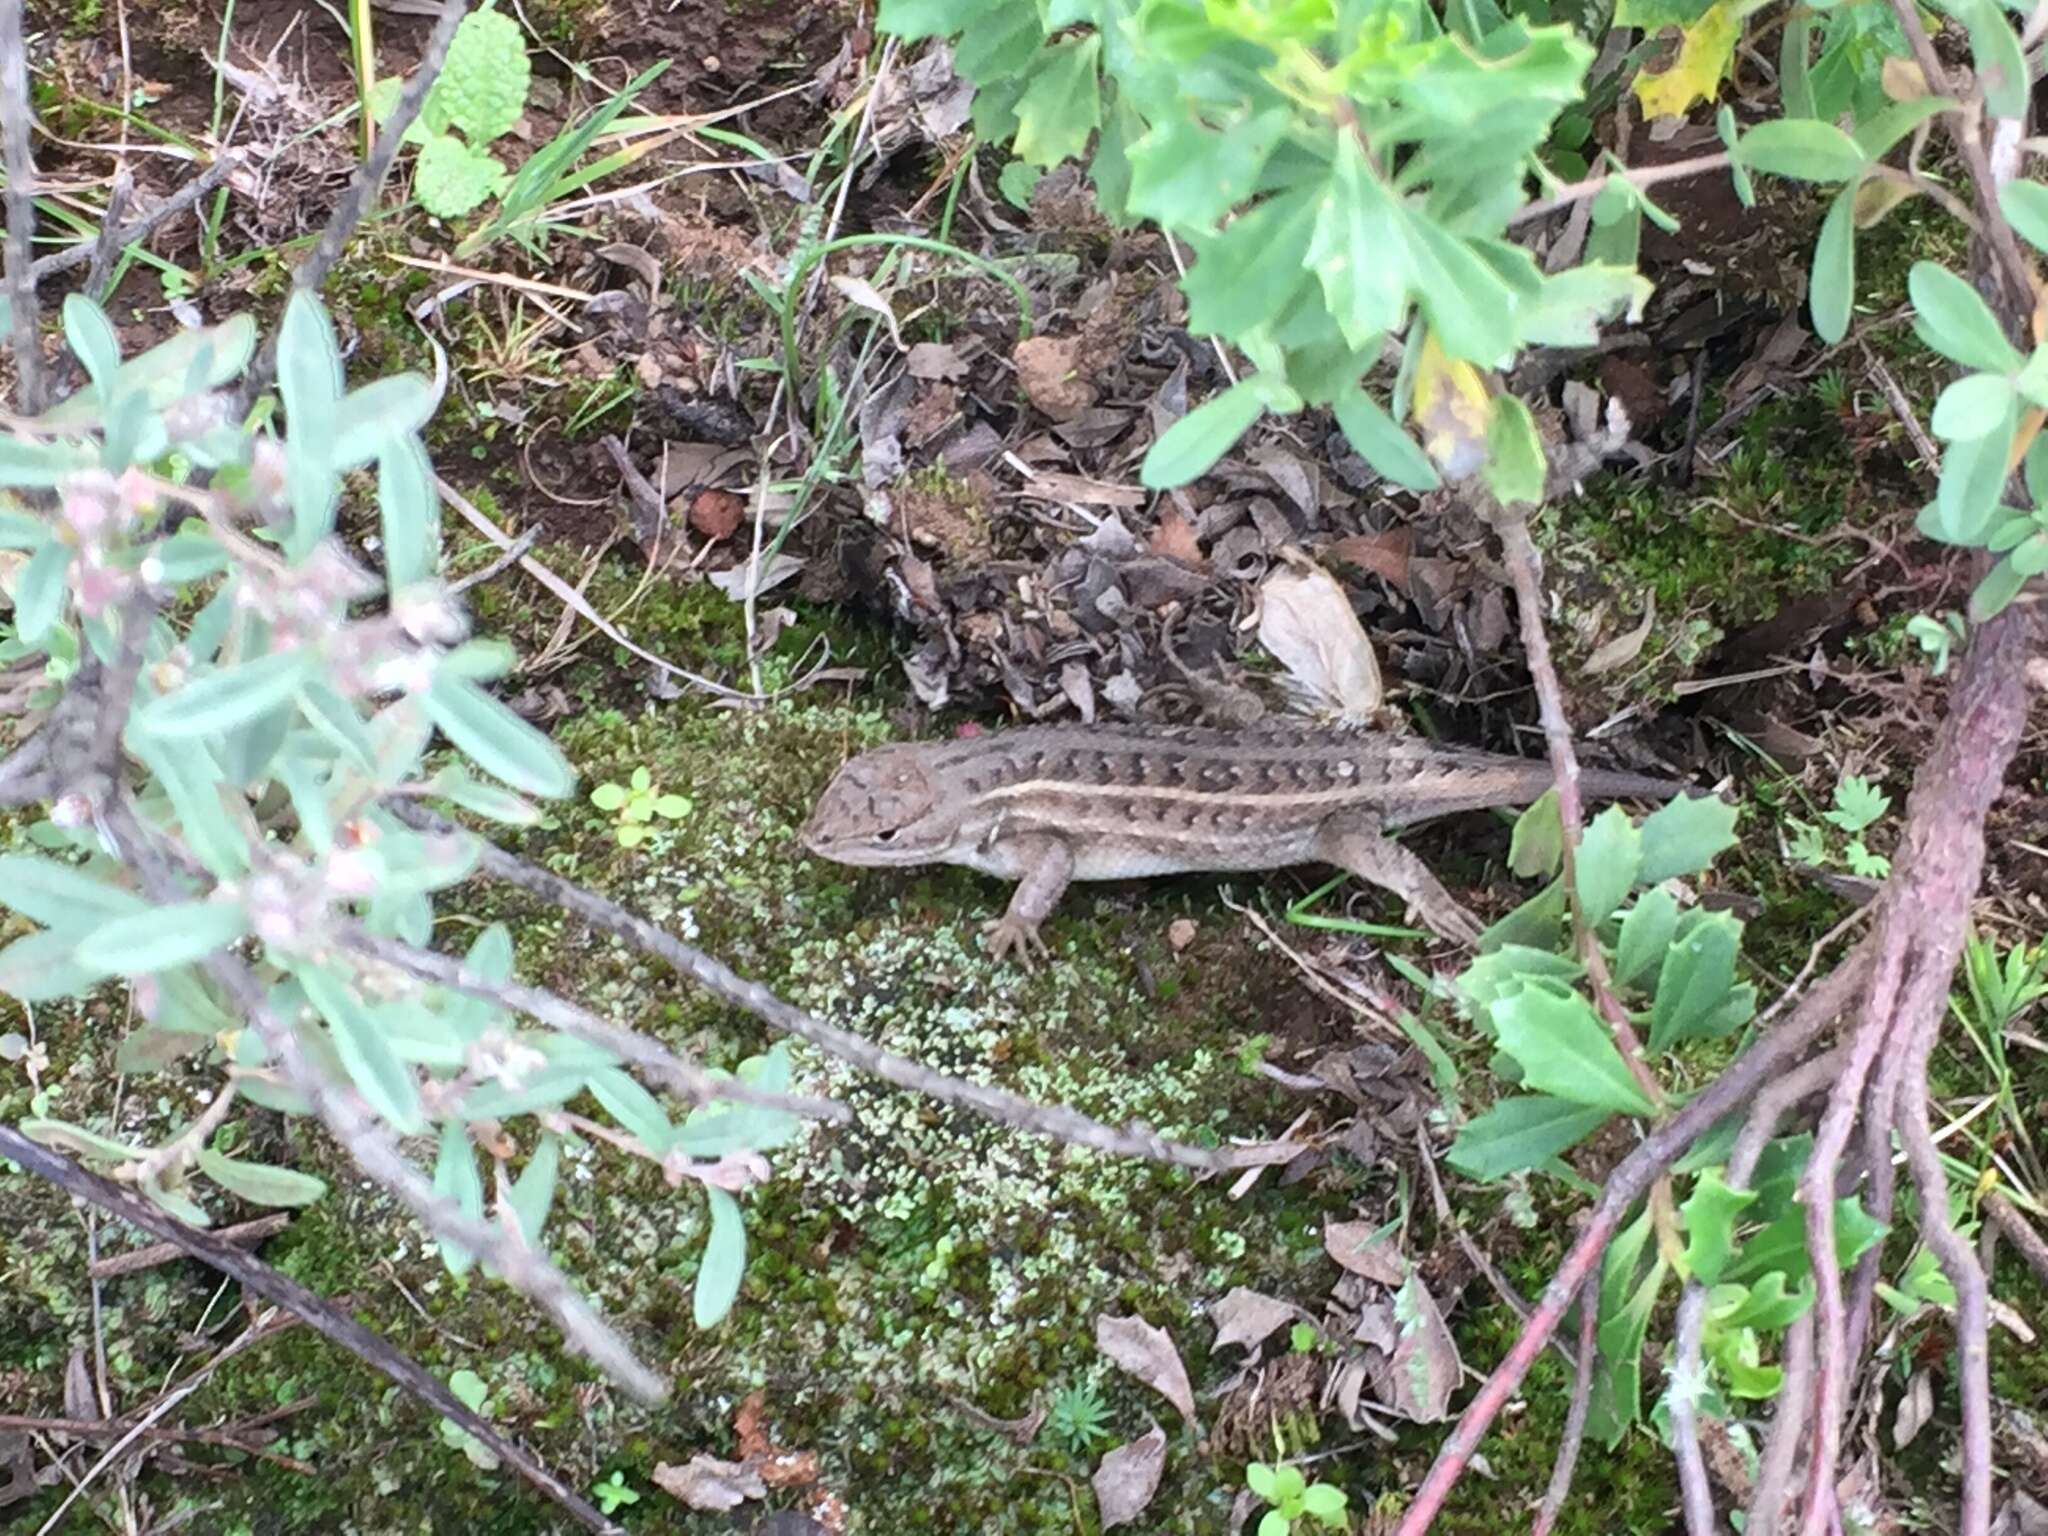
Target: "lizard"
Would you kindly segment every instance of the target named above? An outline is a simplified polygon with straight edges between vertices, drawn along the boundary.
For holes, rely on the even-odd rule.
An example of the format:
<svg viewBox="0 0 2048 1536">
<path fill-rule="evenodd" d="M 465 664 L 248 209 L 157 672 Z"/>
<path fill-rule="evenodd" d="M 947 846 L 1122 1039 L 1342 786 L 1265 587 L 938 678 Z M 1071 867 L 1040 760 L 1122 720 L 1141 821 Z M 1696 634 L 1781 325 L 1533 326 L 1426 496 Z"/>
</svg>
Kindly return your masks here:
<svg viewBox="0 0 2048 1536">
<path fill-rule="evenodd" d="M 799 837 L 810 853 L 847 866 L 892 867 L 939 863 L 969 867 L 1017 884 L 1005 914 L 983 925 L 994 959 L 1014 954 L 1026 967 L 1048 951 L 1039 929 L 1070 883 L 1189 873 L 1269 871 L 1314 862 L 1329 863 L 1404 899 L 1410 911 L 1445 939 L 1470 945 L 1482 928 L 1413 851 L 1388 838 L 1388 832 L 1446 814 L 1530 803 L 1555 782 L 1548 762 L 1350 729 L 1268 724 L 1247 730 L 1099 724 L 1028 727 L 947 741 L 888 745 L 857 755 L 837 769 Z M 1672 780 L 1601 770 L 1582 770 L 1580 792 L 1594 798 L 1668 798 L 1686 787 Z"/>
</svg>

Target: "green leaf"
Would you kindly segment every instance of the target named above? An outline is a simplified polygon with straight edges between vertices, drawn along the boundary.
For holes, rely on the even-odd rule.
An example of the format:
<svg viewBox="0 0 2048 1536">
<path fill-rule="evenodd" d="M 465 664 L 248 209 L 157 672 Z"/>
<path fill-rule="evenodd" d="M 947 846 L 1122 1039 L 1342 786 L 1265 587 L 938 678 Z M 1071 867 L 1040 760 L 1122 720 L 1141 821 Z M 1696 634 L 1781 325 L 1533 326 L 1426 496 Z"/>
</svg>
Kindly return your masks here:
<svg viewBox="0 0 2048 1536">
<path fill-rule="evenodd" d="M 1929 419 L 1929 426 L 1934 435 L 1949 442 L 1973 439 L 1994 431 L 2015 407 L 2015 388 L 2012 379 L 2000 374 L 1974 373 L 1955 379 L 1942 390 Z"/>
<path fill-rule="evenodd" d="M 1908 275 L 1908 293 L 1914 308 L 1914 332 L 1925 344 L 1952 360 L 1981 372 L 2015 374 L 2025 362 L 1974 287 L 1947 269 L 1930 261 L 1915 262 Z"/>
<path fill-rule="evenodd" d="M 90 930 L 105 922 L 150 910 L 147 902 L 131 891 L 97 878 L 77 866 L 29 854 L 0 855 L 0 903 L 51 929 L 65 931 Z"/>
<path fill-rule="evenodd" d="M 524 109 L 530 82 L 530 63 L 519 24 L 503 11 L 480 9 L 464 17 L 451 41 L 442 72 L 431 90 L 439 114 L 479 146 L 512 131 Z"/>
<path fill-rule="evenodd" d="M 216 735 L 248 723 L 290 700 L 312 674 L 319 658 L 308 648 L 276 651 L 241 664 L 204 671 L 176 691 L 151 700 L 136 711 L 134 730 L 164 740 Z"/>
<path fill-rule="evenodd" d="M 1836 194 L 1823 221 L 1813 254 L 1809 293 L 1809 302 L 1817 336 L 1829 343 L 1838 342 L 1846 334 L 1855 298 L 1855 207 L 1860 182 L 1852 181 Z"/>
<path fill-rule="evenodd" d="M 1779 1271 L 1793 1284 L 1812 1274 L 1806 1243 L 1804 1206 L 1795 1206 L 1765 1228 L 1745 1241 L 1732 1263 L 1723 1271 L 1726 1280 L 1749 1283 Z M 1836 1201 L 1834 1226 L 1838 1267 L 1847 1268 L 1883 1239 L 1890 1228 L 1871 1217 L 1853 1196 Z"/>
<path fill-rule="evenodd" d="M 2016 401 L 1987 433 L 1950 443 L 1944 453 L 1935 500 L 1922 510 L 1915 522 L 1919 531 L 1931 538 L 1956 545 L 1975 546 L 1981 543 L 1999 515 L 2000 497 L 2005 483 L 2011 445 L 2018 426 L 2019 414 Z"/>
<path fill-rule="evenodd" d="M 1992 116 L 2024 123 L 2028 114 L 2029 94 L 2032 83 L 2020 42 L 1997 0 L 1958 0 L 1949 7 L 1969 32 L 1976 79 Z"/>
<path fill-rule="evenodd" d="M 2048 254 L 2048 186 L 2033 180 L 2013 180 L 2005 183 L 1999 189 L 2000 208 L 2007 220 L 2021 237 L 2041 251 Z"/>
<path fill-rule="evenodd" d="M 0 488 L 51 488 L 70 475 L 96 466 L 98 456 L 75 444 L 64 442 L 45 442 L 9 433 L 0 435 Z"/>
<path fill-rule="evenodd" d="M 296 973 L 310 1003 L 328 1023 L 335 1051 L 352 1082 L 377 1114 L 401 1135 L 418 1134 L 425 1126 L 416 1078 L 386 1042 L 376 1019 L 347 980 L 320 966 L 301 966 Z"/>
<path fill-rule="evenodd" d="M 1649 1114 L 1654 1107 L 1634 1079 L 1605 1027 L 1582 996 L 1534 986 L 1493 1003 L 1490 1012 L 1501 1047 L 1521 1066 L 1526 1086 L 1579 1104 L 1633 1114 Z"/>
<path fill-rule="evenodd" d="M 118 336 L 103 310 L 83 294 L 75 293 L 66 296 L 61 310 L 67 343 L 104 399 L 118 373 L 121 359 Z"/>
<path fill-rule="evenodd" d="M 387 586 L 394 593 L 433 578 L 437 571 L 440 547 L 439 506 L 432 467 L 422 444 L 411 435 L 387 447 L 378 461 L 378 497 Z"/>
<path fill-rule="evenodd" d="M 1265 1463 L 1253 1462 L 1246 1466 L 1246 1485 L 1255 1496 L 1269 1503 L 1276 1502 L 1277 1481 L 1273 1467 Z"/>
<path fill-rule="evenodd" d="M 476 149 L 447 133 L 430 137 L 421 148 L 417 163 L 414 186 L 421 206 L 438 219 L 462 218 L 505 189 L 510 177 L 502 162 L 488 152 Z"/>
<path fill-rule="evenodd" d="M 618 1124 L 642 1143 L 652 1157 L 659 1158 L 668 1152 L 675 1139 L 675 1128 L 655 1097 L 629 1075 L 614 1068 L 593 1073 L 589 1079 L 589 1089 Z"/>
<path fill-rule="evenodd" d="M 576 776 L 559 749 L 541 732 L 468 680 L 443 669 L 423 697 L 427 715 L 455 745 L 485 771 L 519 791 L 556 799 L 573 789 Z"/>
<path fill-rule="evenodd" d="M 1754 1014 L 1755 990 L 1750 984 L 1734 985 L 1734 974 L 1743 925 L 1726 912 L 1701 917 L 1690 926 L 1666 952 L 1653 1007 L 1650 1047 L 1661 1052 L 1686 1039 L 1719 1037 L 1742 1025 Z"/>
<path fill-rule="evenodd" d="M 278 386 L 288 425 L 295 433 L 302 423 L 316 440 L 340 399 L 343 386 L 342 359 L 330 319 L 316 297 L 302 289 L 294 290 L 280 325 L 277 347 Z"/>
<path fill-rule="evenodd" d="M 2017 597 L 2029 578 L 2028 574 L 2020 569 L 2011 554 L 1997 562 L 1973 591 L 1968 606 L 1968 615 L 1971 622 L 1981 624 L 1998 614 Z M 2035 541 L 2048 555 L 2048 541 L 2037 537 Z"/>
<path fill-rule="evenodd" d="M 1756 1200 L 1755 1190 L 1730 1188 L 1719 1167 L 1704 1170 L 1681 1208 L 1688 1243 L 1684 1252 L 1684 1273 L 1710 1286 L 1718 1280 L 1734 1252 L 1736 1224 L 1742 1212 Z"/>
<path fill-rule="evenodd" d="M 1613 979 L 1622 989 L 1641 988 L 1660 970 L 1675 934 L 1678 918 L 1677 902 L 1669 892 L 1660 888 L 1647 891 L 1637 900 L 1624 919 L 1619 933 Z"/>
<path fill-rule="evenodd" d="M 140 734 L 131 726 L 125 742 L 151 771 L 172 807 L 186 842 L 211 874 L 223 879 L 238 877 L 249 868 L 249 849 L 242 822 L 232 817 L 222 799 L 227 781 L 205 743 L 187 740 L 176 743 Z"/>
<path fill-rule="evenodd" d="M 1659 1255 L 1644 1280 L 1629 1293 L 1625 1287 L 1634 1266 L 1633 1256 L 1618 1278 L 1612 1270 L 1603 1273 L 1603 1304 L 1597 1329 L 1599 1365 L 1595 1375 L 1588 1417 L 1588 1432 L 1602 1439 L 1611 1449 L 1640 1417 L 1641 1351 L 1649 1322 L 1668 1271 L 1666 1261 Z M 1622 1291 L 1625 1298 L 1612 1306 L 1605 1300 L 1611 1286 Z"/>
<path fill-rule="evenodd" d="M 44 414 L 40 423 L 50 426 L 80 426 L 100 420 L 108 397 L 139 396 L 147 411 L 163 411 L 184 397 L 225 386 L 240 374 L 254 354 L 259 333 L 253 316 L 244 312 L 216 326 L 177 331 L 169 339 L 120 365 L 110 392 L 96 385 L 83 389 Z"/>
<path fill-rule="evenodd" d="M 1262 1517 L 1257 1532 L 1257 1536 L 1291 1536 L 1292 1528 L 1292 1520 L 1281 1510 L 1276 1508 L 1267 1510 Z"/>
<path fill-rule="evenodd" d="M 328 464 L 336 473 L 347 471 L 402 450 L 404 445 L 430 418 L 435 404 L 433 385 L 425 376 L 413 372 L 382 377 L 348 394 L 337 405 L 332 419 L 322 433 Z"/>
<path fill-rule="evenodd" d="M 1014 153 L 1028 164 L 1047 168 L 1084 153 L 1090 136 L 1100 123 L 1101 93 L 1097 80 L 1102 37 L 1094 33 L 1067 37 L 1044 49 L 1015 108 L 1019 125 L 1012 145 Z"/>
<path fill-rule="evenodd" d="M 1301 1507 L 1304 1512 L 1331 1526 L 1340 1525 L 1346 1509 L 1347 1499 L 1343 1491 L 1329 1484 L 1317 1483 L 1306 1487 L 1301 1493 Z"/>
<path fill-rule="evenodd" d="M 254 1204 L 276 1207 L 299 1207 L 311 1204 L 326 1193 L 327 1183 L 314 1176 L 283 1168 L 231 1159 L 208 1148 L 198 1154 L 197 1162 L 200 1170 L 224 1189 Z"/>
<path fill-rule="evenodd" d="M 1867 163 L 1864 152 L 1851 137 L 1831 124 L 1811 119 L 1781 118 L 1759 123 L 1743 136 L 1738 147 L 1738 158 L 1745 167 L 1770 174 L 1823 183 L 1846 181 L 1860 177 Z"/>
<path fill-rule="evenodd" d="M 1333 412 L 1348 442 L 1373 469 L 1394 484 L 1422 493 L 1440 487 L 1440 475 L 1426 453 L 1361 385 L 1354 384 L 1334 401 Z"/>
<path fill-rule="evenodd" d="M 1532 505 L 1542 502 L 1546 472 L 1546 458 L 1533 418 L 1526 405 L 1512 394 L 1496 396 L 1488 432 L 1488 460 L 1484 476 L 1493 494 L 1505 504 L 1525 503 Z"/>
<path fill-rule="evenodd" d="M 0 549 L 31 552 L 39 549 L 52 538 L 51 525 L 46 519 L 23 512 L 0 508 Z"/>
<path fill-rule="evenodd" d="M 450 1119 L 443 1124 L 439 1138 L 433 1184 L 436 1193 L 452 1201 L 465 1215 L 477 1220 L 483 1217 L 484 1190 L 466 1124 L 461 1119 Z M 450 1273 L 459 1276 L 466 1274 L 475 1262 L 475 1255 L 463 1245 L 444 1240 L 439 1243 L 444 1262 Z"/>
<path fill-rule="evenodd" d="M 544 817 L 540 809 L 517 795 L 477 780 L 457 766 L 451 765 L 438 772 L 428 784 L 429 791 L 459 807 L 503 824 L 524 827 L 536 826 Z"/>
<path fill-rule="evenodd" d="M 31 1140 L 90 1160 L 123 1162 L 144 1158 L 145 1150 L 61 1120 L 46 1118 L 29 1118 L 19 1122 L 19 1130 Z"/>
<path fill-rule="evenodd" d="M 1311 281 L 1304 268 L 1320 205 L 1312 188 L 1302 187 L 1276 195 L 1230 221 L 1220 232 L 1194 231 L 1188 238 L 1197 259 L 1181 284 L 1189 305 L 1187 324 L 1191 334 L 1236 338 L 1279 315 Z"/>
<path fill-rule="evenodd" d="M 1816 1297 L 1810 1278 L 1796 1291 L 1789 1291 L 1782 1271 L 1770 1271 L 1748 1286 L 1716 1285 L 1714 1291 L 1721 1304 L 1710 1301 L 1711 1312 L 1722 1325 L 1776 1331 L 1789 1326 L 1809 1309 Z"/>
<path fill-rule="evenodd" d="M 1665 880 L 1705 871 L 1716 856 L 1737 841 L 1734 828 L 1740 807 L 1710 795 L 1681 796 L 1671 799 L 1642 822 L 1642 861 L 1637 878 L 1642 885 L 1657 885 Z"/>
<path fill-rule="evenodd" d="M 1598 344 L 1600 326 L 1620 312 L 1638 307 L 1648 298 L 1652 284 L 1632 269 L 1590 262 L 1545 278 L 1538 301 L 1521 317 L 1520 336 L 1523 344 L 1565 347 L 1589 347 Z"/>
<path fill-rule="evenodd" d="M 1280 107 L 1252 116 L 1220 132 L 1205 126 L 1188 107 L 1155 120 L 1151 128 L 1130 147 L 1129 212 L 1176 230 L 1212 230 L 1223 217 L 1254 196 L 1261 172 L 1288 130 L 1292 116 Z"/>
<path fill-rule="evenodd" d="M 141 976 L 199 960 L 244 936 L 248 930 L 248 915 L 239 903 L 228 901 L 200 901 L 175 904 L 139 912 L 104 923 L 76 946 L 77 962 L 107 975 Z"/>
<path fill-rule="evenodd" d="M 1515 1172 L 1544 1166 L 1554 1157 L 1594 1133 L 1612 1117 L 1606 1109 L 1585 1106 L 1548 1096 L 1524 1096 L 1504 1098 L 1462 1129 L 1448 1154 L 1450 1164 L 1471 1177 L 1490 1183 Z"/>
<path fill-rule="evenodd" d="M 1407 242 L 1412 284 L 1430 324 L 1448 354 L 1485 366 L 1496 366 L 1516 347 L 1518 297 L 1497 270 L 1477 254 L 1468 242 L 1425 215 L 1416 214 L 1407 218 Z"/>
<path fill-rule="evenodd" d="M 62 617 L 69 593 L 69 578 L 74 552 L 70 544 L 51 538 L 29 560 L 17 576 L 14 593 L 15 635 L 24 646 L 40 649 Z"/>
<path fill-rule="evenodd" d="M 1192 410 L 1162 433 L 1148 452 L 1141 468 L 1141 483 L 1148 489 L 1161 490 L 1183 485 L 1209 470 L 1249 429 L 1265 411 L 1267 395 L 1248 377 Z"/>
<path fill-rule="evenodd" d="M 1883 817 L 1890 808 L 1891 799 L 1867 779 L 1858 775 L 1845 775 L 1835 788 L 1832 808 L 1822 813 L 1824 818 L 1847 833 L 1860 833 Z"/>
<path fill-rule="evenodd" d="M 556 1191 L 560 1162 L 560 1139 L 552 1134 L 543 1134 L 525 1168 L 513 1182 L 508 1197 L 512 1212 L 527 1243 L 537 1249 Z"/>
<path fill-rule="evenodd" d="M 727 1191 L 707 1185 L 704 1190 L 709 1208 L 710 1228 L 694 1291 L 693 1316 L 699 1330 L 714 1327 L 726 1317 L 737 1298 L 744 1273 L 746 1257 L 745 1236 L 740 1207 Z"/>
<path fill-rule="evenodd" d="M 1596 927 L 1607 920 L 1634 886 L 1642 859 L 1642 835 L 1624 810 L 1611 805 L 1586 827 L 1574 864 L 1582 917 L 1589 926 Z"/>
<path fill-rule="evenodd" d="M 1414 275 L 1409 263 L 1406 209 L 1401 199 L 1383 183 L 1366 158 L 1357 133 L 1339 127 L 1331 179 L 1323 195 L 1307 259 L 1322 285 L 1327 306 L 1345 340 L 1355 348 L 1385 333 L 1399 329 L 1406 314 Z"/>
<path fill-rule="evenodd" d="M 1511 835 L 1509 866 L 1513 873 L 1524 879 L 1553 876 L 1561 866 L 1563 851 L 1563 829 L 1558 796 L 1554 786 L 1547 790 L 1516 819 Z"/>
<path fill-rule="evenodd" d="M 1005 0 L 882 0 L 876 16 L 877 29 L 909 42 L 933 36 L 952 37 L 973 26 Z"/>
</svg>

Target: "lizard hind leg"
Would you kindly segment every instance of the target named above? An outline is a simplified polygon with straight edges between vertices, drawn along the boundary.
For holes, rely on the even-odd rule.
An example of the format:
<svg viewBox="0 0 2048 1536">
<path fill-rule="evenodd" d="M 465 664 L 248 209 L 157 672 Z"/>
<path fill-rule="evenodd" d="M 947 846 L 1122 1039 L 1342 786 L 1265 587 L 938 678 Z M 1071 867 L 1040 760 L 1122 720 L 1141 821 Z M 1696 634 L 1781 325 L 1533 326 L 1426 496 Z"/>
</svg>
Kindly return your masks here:
<svg viewBox="0 0 2048 1536">
<path fill-rule="evenodd" d="M 1317 832 L 1316 857 L 1402 898 L 1423 923 L 1446 940 L 1469 946 L 1475 944 L 1483 928 L 1478 919 L 1457 900 L 1413 851 L 1386 837 L 1376 816 L 1351 814 L 1329 817 Z"/>
</svg>

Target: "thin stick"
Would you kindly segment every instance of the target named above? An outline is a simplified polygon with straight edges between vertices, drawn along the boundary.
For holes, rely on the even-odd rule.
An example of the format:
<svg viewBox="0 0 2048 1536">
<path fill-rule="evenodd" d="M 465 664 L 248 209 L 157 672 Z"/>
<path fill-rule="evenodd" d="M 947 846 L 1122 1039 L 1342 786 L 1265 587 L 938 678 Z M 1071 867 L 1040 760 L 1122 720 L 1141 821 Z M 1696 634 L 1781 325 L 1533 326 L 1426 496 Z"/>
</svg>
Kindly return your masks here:
<svg viewBox="0 0 2048 1536">
<path fill-rule="evenodd" d="M 1747 1513 L 1744 1536 L 1777 1536 L 1796 1464 L 1797 1453 L 1809 1422 L 1802 1406 L 1808 1401 L 1813 1363 L 1814 1321 L 1810 1310 L 1799 1317 L 1789 1328 L 1783 1353 L 1783 1374 L 1771 1434 L 1761 1458 L 1758 1478 Z"/>
<path fill-rule="evenodd" d="M 0 149 L 4 149 L 6 188 L 5 292 L 9 303 L 17 379 L 17 401 L 21 415 L 39 415 L 44 403 L 43 362 L 40 349 L 39 314 L 32 263 L 36 172 L 30 146 L 31 107 L 23 25 L 23 0 L 0 0 Z"/>
<path fill-rule="evenodd" d="M 1597 1351 L 1596 1325 L 1599 1302 L 1599 1276 L 1589 1273 L 1579 1295 L 1579 1337 L 1573 1394 L 1549 1484 L 1532 1529 L 1532 1536 L 1548 1536 L 1568 1497 L 1590 1407 L 1590 1394 Z"/>
<path fill-rule="evenodd" d="M 1622 181 L 1640 190 L 1665 182 L 1690 178 L 1726 168 L 1730 163 L 1730 155 L 1722 151 L 1655 166 L 1629 168 L 1592 177 L 1565 186 L 1552 196 L 1524 207 L 1510 217 L 1508 227 L 1515 228 L 1577 203 L 1595 198 L 1613 182 Z"/>
<path fill-rule="evenodd" d="M 236 153 L 224 153 L 200 174 L 147 213 L 120 229 L 111 242 L 117 250 L 122 250 L 149 236 L 165 223 L 196 206 L 204 197 L 218 187 L 241 162 Z M 40 281 L 92 262 L 98 247 L 98 241 L 79 240 L 60 251 L 40 257 L 34 264 L 33 276 Z"/>
<path fill-rule="evenodd" d="M 0 1124 L 0 1153 L 68 1192 L 176 1246 L 289 1312 L 476 1437 L 590 1531 L 612 1533 L 619 1530 L 513 1442 L 463 1404 L 446 1385 L 361 1324 L 303 1286 L 215 1234 L 187 1226 L 136 1193 L 84 1169 L 66 1157 L 27 1138 L 11 1125 Z"/>
<path fill-rule="evenodd" d="M 1995 1228 L 2012 1241 L 2015 1247 L 2043 1285 L 2048 1285 L 2048 1244 L 2004 1194 L 1996 1189 L 1985 1192 L 1981 1202 L 1985 1214 Z"/>
<path fill-rule="evenodd" d="M 1140 1157 L 1210 1172 L 1252 1166 L 1299 1153 L 1297 1147 L 1275 1152 L 1261 1146 L 1214 1151 L 1168 1140 L 1138 1125 L 1119 1131 L 1062 1106 L 1041 1105 L 994 1087 L 953 1078 L 881 1048 L 785 1002 L 762 984 L 742 978 L 721 962 L 603 897 L 485 842 L 480 861 L 481 871 L 564 909 L 665 963 L 729 1003 L 882 1079 L 1035 1134 L 1113 1154 Z M 418 829 L 446 832 L 461 830 L 453 824 L 413 804 L 388 802 L 391 813 Z"/>
<path fill-rule="evenodd" d="M 1393 1535 L 1424 1536 L 1496 1416 L 1522 1381 L 1637 1199 L 1707 1130 L 1752 1097 L 1837 1018 L 1863 983 L 1871 959 L 1867 939 L 1816 985 L 1778 1027 L 1754 1043 L 1716 1079 L 1641 1142 L 1610 1174 L 1586 1227 L 1553 1276 L 1522 1334 L 1457 1422 Z"/>
</svg>

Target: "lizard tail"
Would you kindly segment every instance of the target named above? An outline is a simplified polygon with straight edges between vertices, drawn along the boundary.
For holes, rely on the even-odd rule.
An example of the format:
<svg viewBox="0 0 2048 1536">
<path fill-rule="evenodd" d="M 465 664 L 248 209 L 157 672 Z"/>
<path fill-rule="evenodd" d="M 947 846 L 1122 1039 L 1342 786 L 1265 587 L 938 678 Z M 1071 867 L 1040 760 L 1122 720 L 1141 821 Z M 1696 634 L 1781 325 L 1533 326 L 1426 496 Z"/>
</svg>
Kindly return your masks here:
<svg viewBox="0 0 2048 1536">
<path fill-rule="evenodd" d="M 1599 769 L 1586 769 L 1581 772 L 1579 782 L 1582 796 L 1592 799 L 1670 799 L 1693 787 L 1680 781 Z"/>
</svg>

